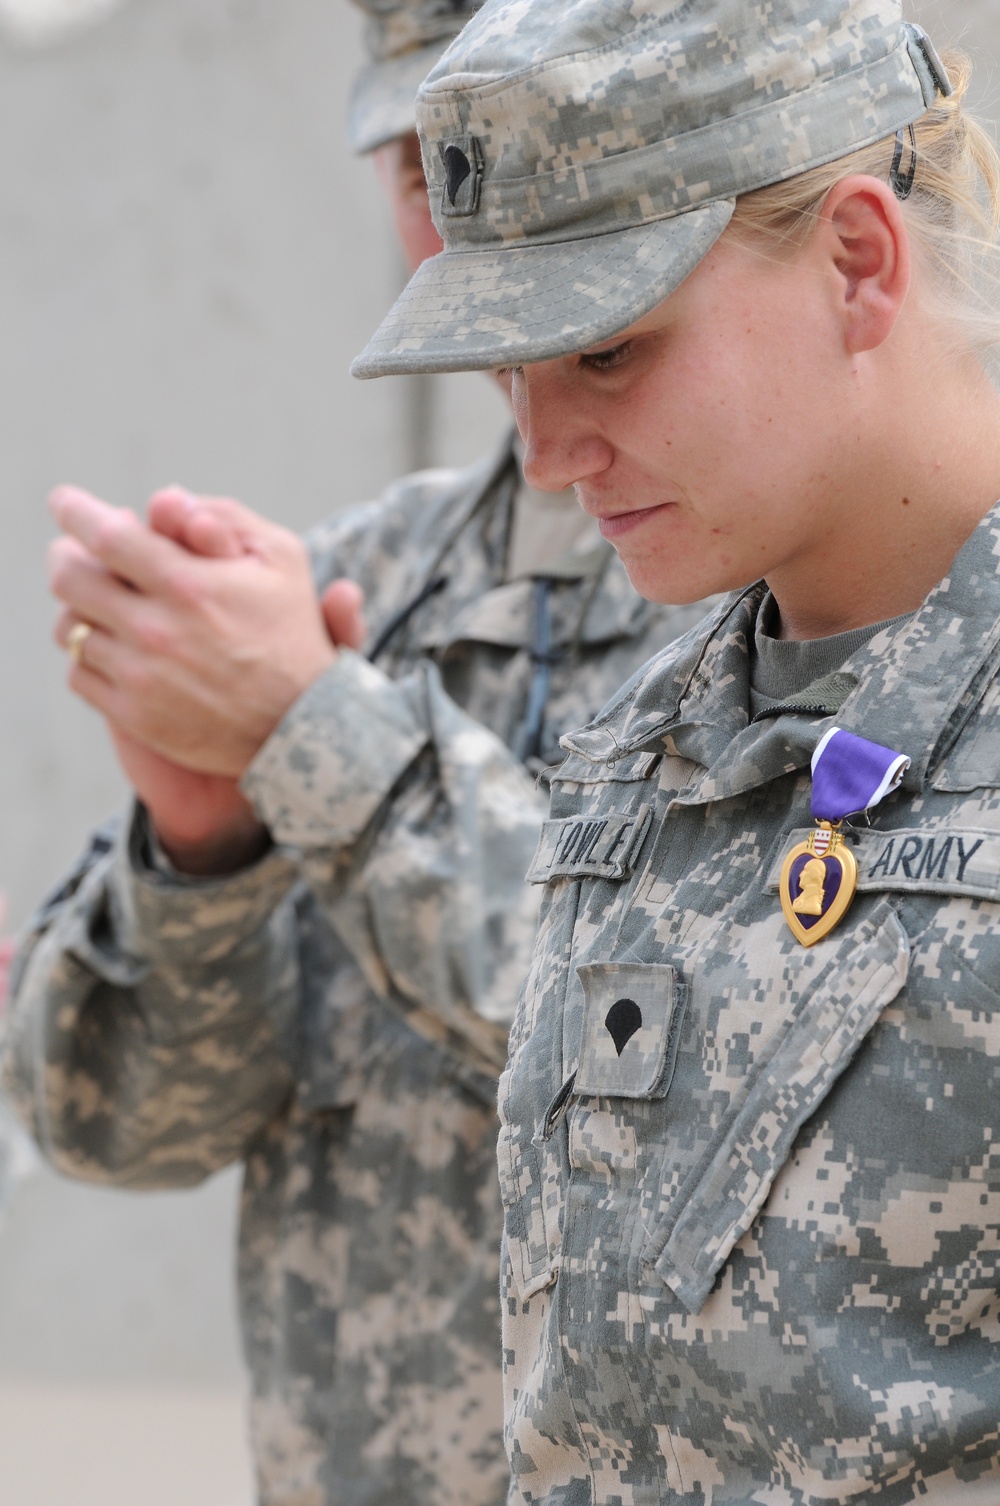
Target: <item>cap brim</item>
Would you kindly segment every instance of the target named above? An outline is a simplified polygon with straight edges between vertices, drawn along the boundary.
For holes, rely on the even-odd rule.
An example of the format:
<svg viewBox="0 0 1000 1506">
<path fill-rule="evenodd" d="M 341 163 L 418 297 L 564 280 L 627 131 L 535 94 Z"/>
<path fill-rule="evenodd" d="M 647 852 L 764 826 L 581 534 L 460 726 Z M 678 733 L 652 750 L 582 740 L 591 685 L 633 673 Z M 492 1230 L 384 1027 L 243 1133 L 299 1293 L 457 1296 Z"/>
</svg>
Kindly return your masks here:
<svg viewBox="0 0 1000 1506">
<path fill-rule="evenodd" d="M 350 147 L 358 154 L 367 153 L 391 140 L 416 131 L 416 95 L 424 79 L 440 58 L 450 39 L 444 38 L 438 42 L 387 60 L 369 64 L 360 71 L 353 86 L 348 109 L 347 131 Z"/>
<path fill-rule="evenodd" d="M 734 201 L 726 200 L 635 228 L 568 242 L 443 252 L 422 264 L 350 370 L 357 377 L 477 370 L 539 362 L 583 350 L 615 335 L 640 319 L 678 287 L 722 235 L 734 212 Z"/>
</svg>

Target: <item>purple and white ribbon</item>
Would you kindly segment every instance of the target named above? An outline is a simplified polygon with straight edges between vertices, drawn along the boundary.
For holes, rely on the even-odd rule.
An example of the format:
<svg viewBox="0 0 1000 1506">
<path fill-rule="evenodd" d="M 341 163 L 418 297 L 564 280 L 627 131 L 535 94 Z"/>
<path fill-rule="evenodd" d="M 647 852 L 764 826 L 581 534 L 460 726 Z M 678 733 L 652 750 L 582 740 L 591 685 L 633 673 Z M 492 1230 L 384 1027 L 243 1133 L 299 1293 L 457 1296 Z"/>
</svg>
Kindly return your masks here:
<svg viewBox="0 0 1000 1506">
<path fill-rule="evenodd" d="M 848 816 L 873 808 L 899 785 L 911 762 L 908 757 L 834 726 L 827 732 L 817 746 L 812 758 L 813 779 L 811 809 L 815 820 L 836 823 Z"/>
</svg>

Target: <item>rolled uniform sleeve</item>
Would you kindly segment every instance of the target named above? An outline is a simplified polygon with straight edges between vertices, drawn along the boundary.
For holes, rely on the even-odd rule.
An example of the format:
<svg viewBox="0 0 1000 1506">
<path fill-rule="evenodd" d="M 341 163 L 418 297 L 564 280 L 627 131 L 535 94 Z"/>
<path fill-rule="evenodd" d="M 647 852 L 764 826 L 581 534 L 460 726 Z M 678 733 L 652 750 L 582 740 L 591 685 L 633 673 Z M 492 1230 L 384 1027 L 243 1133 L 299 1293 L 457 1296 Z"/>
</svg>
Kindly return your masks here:
<svg viewBox="0 0 1000 1506">
<path fill-rule="evenodd" d="M 149 860 L 144 814 L 140 808 L 98 833 L 74 873 L 31 922 L 15 963 L 5 1027 L 4 1088 L 51 1162 L 71 1175 L 129 1186 L 189 1186 L 237 1158 L 290 1091 L 293 1078 L 280 1042 L 295 1009 L 298 987 L 294 916 L 297 867 L 289 855 L 277 848 L 239 875 L 219 881 L 190 880 L 158 871 Z"/>
<path fill-rule="evenodd" d="M 530 775 L 497 737 L 460 710 L 444 691 L 436 667 L 424 660 L 405 680 L 393 681 L 358 656 L 343 651 L 334 667 L 296 703 L 244 776 L 243 788 L 277 840 L 301 849 L 304 874 L 375 991 L 403 1009 L 417 1030 L 446 1046 L 473 1070 L 495 1075 L 504 1065 L 507 1031 L 530 954 L 538 901 L 523 879 L 543 820 L 544 801 Z"/>
<path fill-rule="evenodd" d="M 260 751 L 241 783 L 274 838 L 306 849 L 318 843 L 338 847 L 355 843 L 406 769 L 429 741 L 430 733 L 420 716 L 419 697 L 414 697 L 412 683 L 396 684 L 358 655 L 342 650 L 333 666 L 303 694 Z"/>
</svg>

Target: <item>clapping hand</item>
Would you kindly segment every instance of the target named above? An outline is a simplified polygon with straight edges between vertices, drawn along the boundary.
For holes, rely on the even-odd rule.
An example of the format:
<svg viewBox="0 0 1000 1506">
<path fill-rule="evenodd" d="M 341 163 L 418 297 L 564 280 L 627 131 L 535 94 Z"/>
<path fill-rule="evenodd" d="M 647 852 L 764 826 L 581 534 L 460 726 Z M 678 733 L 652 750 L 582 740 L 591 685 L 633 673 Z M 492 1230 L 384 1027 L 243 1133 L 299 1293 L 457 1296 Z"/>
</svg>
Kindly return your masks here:
<svg viewBox="0 0 1000 1506">
<path fill-rule="evenodd" d="M 147 809 L 166 852 L 184 872 L 223 873 L 251 862 L 267 844 L 267 834 L 239 790 L 238 778 L 296 698 L 334 661 L 336 644 L 359 647 L 364 635 L 359 589 L 347 580 L 332 583 L 318 602 L 302 545 L 294 535 L 228 499 L 198 497 L 173 487 L 151 498 L 148 526 L 132 513 L 113 508 L 77 488 L 61 487 L 53 494 L 52 509 L 65 534 L 51 546 L 50 569 L 53 590 L 64 606 L 56 626 L 56 640 L 66 647 L 75 629 L 78 646 L 70 672 L 70 686 L 106 717 L 123 769 Z"/>
</svg>

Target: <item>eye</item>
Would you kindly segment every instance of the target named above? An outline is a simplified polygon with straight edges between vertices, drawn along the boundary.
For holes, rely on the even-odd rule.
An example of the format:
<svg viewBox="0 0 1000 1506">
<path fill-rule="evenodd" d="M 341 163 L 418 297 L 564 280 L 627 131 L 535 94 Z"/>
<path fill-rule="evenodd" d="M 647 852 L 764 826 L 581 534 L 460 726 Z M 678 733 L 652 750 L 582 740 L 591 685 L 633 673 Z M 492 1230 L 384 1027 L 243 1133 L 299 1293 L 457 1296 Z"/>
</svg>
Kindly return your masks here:
<svg viewBox="0 0 1000 1506">
<path fill-rule="evenodd" d="M 632 346 L 632 341 L 625 341 L 620 344 L 603 351 L 582 354 L 580 358 L 581 364 L 588 369 L 600 372 L 610 371 L 624 363 L 631 352 Z"/>
<path fill-rule="evenodd" d="M 493 374 L 498 379 L 504 379 L 511 378 L 517 374 L 523 369 L 519 366 L 504 366 L 506 367 L 495 368 Z"/>
<path fill-rule="evenodd" d="M 412 196 L 422 195 L 426 197 L 428 193 L 428 187 L 422 169 L 415 169 L 411 168 L 401 175 L 400 186 L 403 193 Z"/>
</svg>

